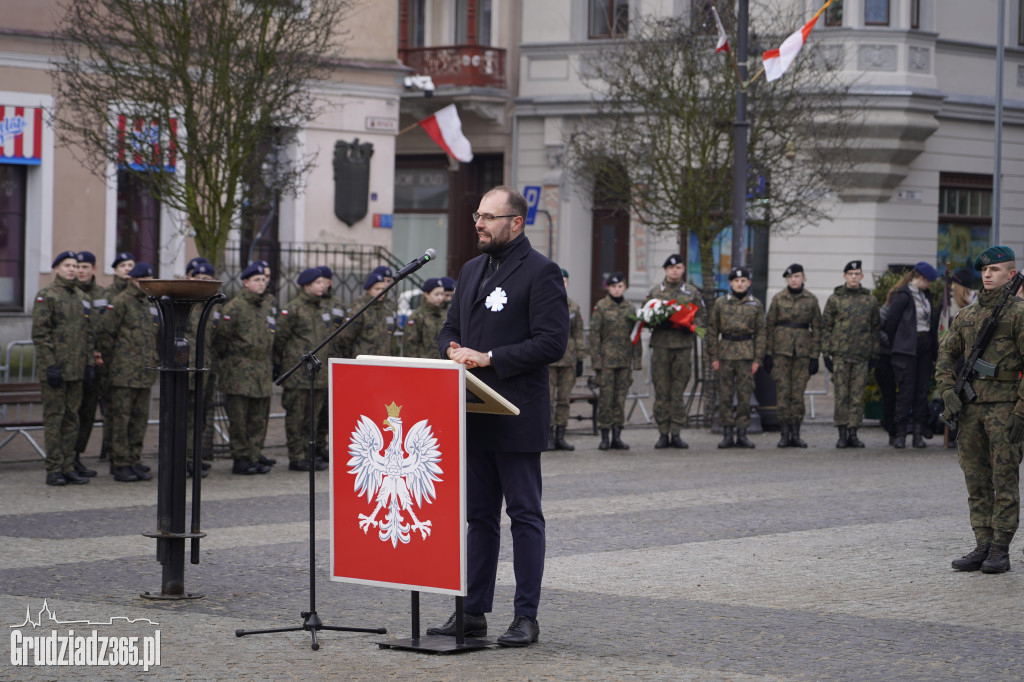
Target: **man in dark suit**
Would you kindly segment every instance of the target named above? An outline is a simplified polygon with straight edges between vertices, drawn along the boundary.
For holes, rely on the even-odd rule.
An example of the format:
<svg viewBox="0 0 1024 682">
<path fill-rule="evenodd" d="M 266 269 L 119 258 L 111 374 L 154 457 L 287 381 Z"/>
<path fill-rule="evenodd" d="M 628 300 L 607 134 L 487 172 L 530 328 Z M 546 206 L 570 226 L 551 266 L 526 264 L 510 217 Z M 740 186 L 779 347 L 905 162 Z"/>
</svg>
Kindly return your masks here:
<svg viewBox="0 0 1024 682">
<path fill-rule="evenodd" d="M 496 643 L 506 646 L 526 646 L 538 640 L 537 614 L 545 553 L 545 524 L 541 506 L 541 451 L 546 450 L 550 418 L 548 365 L 564 356 L 568 340 L 569 320 L 566 293 L 559 267 L 532 248 L 523 231 L 527 209 L 526 199 L 511 187 L 496 187 L 484 195 L 474 216 L 479 250 L 484 253 L 464 265 L 438 343 L 442 356 L 467 366 L 475 376 L 519 407 L 518 416 L 467 414 L 467 516 L 468 590 L 464 605 L 464 632 L 469 638 L 487 635 L 486 613 L 492 608 L 500 541 L 500 514 L 503 496 L 511 523 L 516 586 L 513 622 Z M 455 613 L 444 626 L 427 630 L 430 635 L 455 635 Z"/>
</svg>

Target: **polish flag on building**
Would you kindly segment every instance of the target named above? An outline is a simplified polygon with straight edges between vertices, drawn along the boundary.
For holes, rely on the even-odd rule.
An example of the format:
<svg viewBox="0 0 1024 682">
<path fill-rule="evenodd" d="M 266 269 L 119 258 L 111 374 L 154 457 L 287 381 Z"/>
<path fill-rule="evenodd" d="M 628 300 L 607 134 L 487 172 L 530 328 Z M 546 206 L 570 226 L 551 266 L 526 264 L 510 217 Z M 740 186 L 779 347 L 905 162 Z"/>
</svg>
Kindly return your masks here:
<svg viewBox="0 0 1024 682">
<path fill-rule="evenodd" d="M 716 48 L 716 53 L 723 51 L 730 52 L 730 49 L 727 36 L 722 23 L 715 7 L 713 5 L 710 10 L 713 14 L 716 26 L 718 37 Z"/>
<path fill-rule="evenodd" d="M 763 52 L 763 65 L 766 81 L 771 82 L 781 77 L 793 62 L 806 41 L 809 34 L 814 27 L 818 19 L 825 10 L 835 0 L 828 0 L 802 28 L 788 37 L 779 48 Z"/>
<path fill-rule="evenodd" d="M 38 107 L 0 106 L 0 163 L 31 165 L 40 165 L 42 155 L 42 139 L 44 128 L 43 109 Z"/>
<path fill-rule="evenodd" d="M 471 144 L 462 131 L 462 125 L 455 105 L 451 104 L 434 113 L 429 117 L 418 122 L 429 136 L 452 157 L 461 162 L 467 163 L 473 160 Z"/>
</svg>

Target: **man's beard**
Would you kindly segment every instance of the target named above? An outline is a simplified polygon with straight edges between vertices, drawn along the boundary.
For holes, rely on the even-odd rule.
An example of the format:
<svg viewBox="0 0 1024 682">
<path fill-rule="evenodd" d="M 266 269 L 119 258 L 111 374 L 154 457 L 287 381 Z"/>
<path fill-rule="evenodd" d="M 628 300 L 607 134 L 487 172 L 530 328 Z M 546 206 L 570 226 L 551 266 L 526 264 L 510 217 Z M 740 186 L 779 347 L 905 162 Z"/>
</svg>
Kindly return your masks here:
<svg viewBox="0 0 1024 682">
<path fill-rule="evenodd" d="M 507 244 L 508 242 L 499 243 L 494 235 L 486 244 L 478 239 L 477 248 L 478 252 L 490 255 L 500 252 Z"/>
</svg>

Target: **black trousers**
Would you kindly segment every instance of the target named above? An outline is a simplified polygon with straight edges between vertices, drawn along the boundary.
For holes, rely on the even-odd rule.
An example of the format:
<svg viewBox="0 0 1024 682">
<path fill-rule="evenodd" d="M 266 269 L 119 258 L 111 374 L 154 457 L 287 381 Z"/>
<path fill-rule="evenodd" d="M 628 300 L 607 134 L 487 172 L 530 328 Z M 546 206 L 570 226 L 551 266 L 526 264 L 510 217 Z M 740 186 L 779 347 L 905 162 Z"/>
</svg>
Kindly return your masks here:
<svg viewBox="0 0 1024 682">
<path fill-rule="evenodd" d="M 924 425 L 928 419 L 927 396 L 933 370 L 933 356 L 930 336 L 922 335 L 917 338 L 917 354 L 913 356 L 893 353 L 892 363 L 898 389 L 896 399 L 894 425 L 896 432 L 905 432 L 910 430 L 911 424 Z"/>
<path fill-rule="evenodd" d="M 894 430 L 896 407 L 896 380 L 892 362 L 892 356 L 888 354 L 881 354 L 877 360 L 874 368 L 876 381 L 881 393 L 882 417 L 881 424 L 885 430 L 892 434 Z"/>
</svg>

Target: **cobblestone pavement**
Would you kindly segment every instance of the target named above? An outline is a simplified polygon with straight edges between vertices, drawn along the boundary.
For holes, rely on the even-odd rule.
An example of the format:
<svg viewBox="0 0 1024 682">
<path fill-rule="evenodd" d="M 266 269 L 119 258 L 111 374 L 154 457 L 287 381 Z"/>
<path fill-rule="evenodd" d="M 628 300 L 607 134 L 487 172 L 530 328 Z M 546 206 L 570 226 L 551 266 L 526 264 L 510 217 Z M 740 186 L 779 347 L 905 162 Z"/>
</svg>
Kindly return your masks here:
<svg viewBox="0 0 1024 682">
<path fill-rule="evenodd" d="M 812 423 L 803 430 L 811 448 L 778 450 L 776 433 L 755 435 L 755 450 L 717 450 L 718 437 L 705 431 L 684 431 L 690 450 L 654 450 L 655 430 L 631 427 L 623 433 L 632 450 L 599 452 L 596 438 L 577 426 L 571 434 L 577 450 L 544 455 L 548 550 L 538 644 L 523 650 L 492 649 L 441 657 L 378 648 L 377 641 L 409 636 L 409 596 L 405 591 L 329 582 L 328 496 L 318 493 L 317 611 L 326 625 L 388 628 L 388 635 L 322 631 L 320 651 L 312 651 L 307 632 L 235 637 L 235 629 L 298 626 L 308 605 L 307 475 L 280 470 L 258 477 L 231 476 L 229 460 L 218 459 L 203 486 L 204 545 L 199 565 L 186 564 L 186 588 L 206 597 L 182 602 L 152 602 L 138 595 L 161 588 L 153 541 L 138 533 L 155 528 L 156 482 L 120 485 L 104 473 L 85 486 L 46 488 L 41 464 L 26 446 L 11 444 L 0 461 L 0 623 L 5 634 L 0 679 L 135 679 L 142 673 L 130 667 L 60 668 L 12 666 L 12 632 L 47 632 L 49 628 L 13 628 L 46 602 L 60 620 L 149 619 L 159 624 L 162 660 L 148 675 L 171 679 L 621 680 L 1024 679 L 1024 569 L 1018 543 L 1011 550 L 1014 570 L 1001 576 L 954 572 L 948 562 L 972 548 L 963 483 L 954 451 L 941 449 L 938 437 L 924 450 L 889 450 L 880 428 L 862 429 L 865 450 L 835 450 L 832 426 Z M 490 635 L 500 634 L 511 619 L 513 583 L 507 526 Z M 452 597 L 422 595 L 423 628 L 443 621 L 452 610 Z M 118 636 L 147 631 L 139 623 L 106 626 L 105 632 Z M 276 419 L 268 443 L 284 442 Z M 318 490 L 326 491 L 327 471 L 317 474 Z M 281 447 L 270 447 L 266 454 L 285 460 Z M 155 426 L 147 442 L 155 450 Z M 100 466 L 90 451 L 86 463 Z"/>
</svg>

